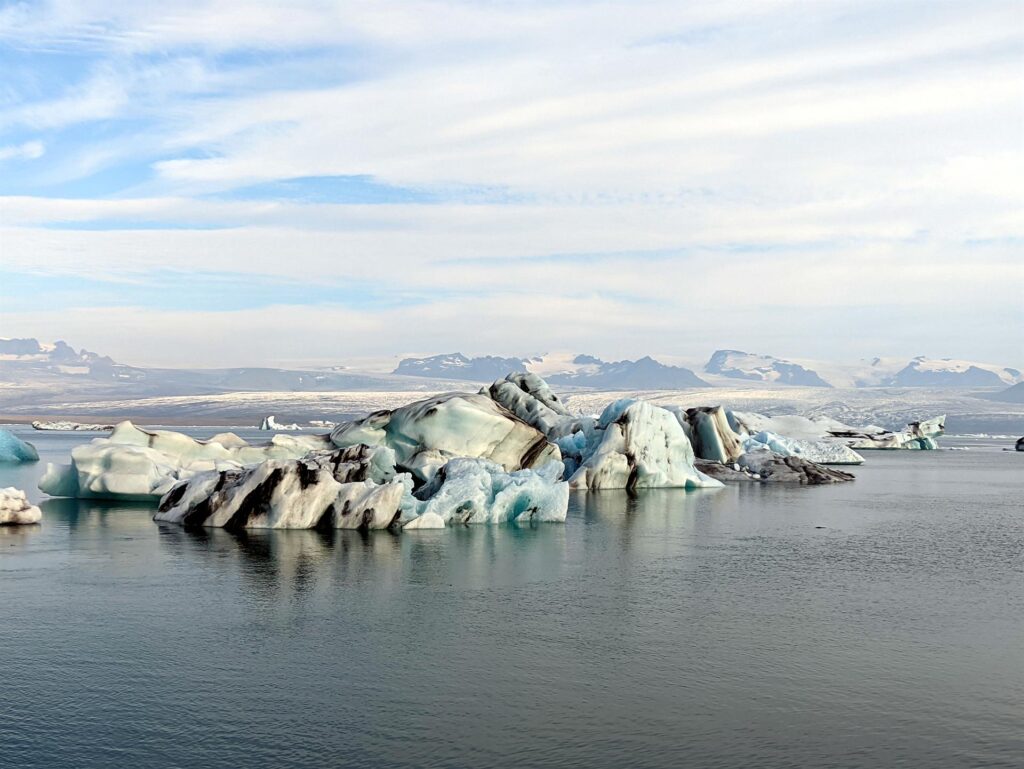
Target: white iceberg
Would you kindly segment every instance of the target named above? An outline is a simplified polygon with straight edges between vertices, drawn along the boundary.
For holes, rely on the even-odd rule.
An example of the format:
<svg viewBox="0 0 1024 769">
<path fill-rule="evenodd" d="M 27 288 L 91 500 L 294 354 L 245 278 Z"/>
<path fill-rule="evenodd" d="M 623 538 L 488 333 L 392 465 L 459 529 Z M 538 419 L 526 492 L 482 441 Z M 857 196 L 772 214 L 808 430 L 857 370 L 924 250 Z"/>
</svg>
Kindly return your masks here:
<svg viewBox="0 0 1024 769">
<path fill-rule="evenodd" d="M 205 441 L 172 431 L 144 431 L 127 422 L 121 422 L 108 437 L 98 438 L 72 449 L 70 465 L 49 465 L 39 483 L 39 488 L 50 495 L 89 498 L 158 499 L 176 483 L 197 473 L 238 468 L 270 459 L 298 458 L 314 450 L 331 448 L 325 436 L 275 436 L 265 444 L 250 444 L 232 433 L 219 434 Z"/>
<path fill-rule="evenodd" d="M 0 488 L 0 525 L 23 525 L 36 524 L 41 520 L 42 514 L 40 508 L 29 503 L 25 492 L 14 487 Z"/>
<path fill-rule="evenodd" d="M 35 447 L 31 444 L 22 440 L 8 430 L 0 429 L 0 463 L 19 463 L 34 462 L 39 460 L 39 456 Z"/>
<path fill-rule="evenodd" d="M 694 465 L 694 452 L 685 432 L 674 414 L 644 401 L 622 400 L 609 405 L 599 419 L 597 429 L 601 436 L 600 443 L 570 478 L 569 484 L 572 489 L 628 489 L 677 487 L 692 488 L 722 486 L 720 482 L 697 470 Z"/>
<path fill-rule="evenodd" d="M 281 424 L 277 422 L 274 415 L 268 415 L 262 422 L 259 428 L 262 431 L 296 431 L 301 429 L 301 426 L 297 424 Z"/>
<path fill-rule="evenodd" d="M 31 425 L 34 429 L 42 431 L 96 431 L 107 432 L 114 429 L 114 425 L 104 424 L 91 424 L 66 421 L 32 421 Z"/>
<path fill-rule="evenodd" d="M 428 483 L 440 467 L 453 458 L 460 457 L 487 459 L 500 465 L 506 471 L 539 468 L 549 463 L 560 463 L 560 450 L 540 432 L 484 394 L 448 393 L 412 403 L 394 410 L 376 412 L 361 420 L 340 424 L 330 435 L 335 446 L 344 447 L 360 444 L 386 446 L 395 451 L 398 468 L 411 472 L 418 483 Z"/>
<path fill-rule="evenodd" d="M 762 431 L 744 439 L 742 444 L 744 452 L 753 452 L 767 449 L 781 456 L 794 456 L 825 465 L 855 465 L 864 463 L 864 457 L 843 443 L 836 441 L 816 441 L 790 438 L 767 431 Z"/>
</svg>

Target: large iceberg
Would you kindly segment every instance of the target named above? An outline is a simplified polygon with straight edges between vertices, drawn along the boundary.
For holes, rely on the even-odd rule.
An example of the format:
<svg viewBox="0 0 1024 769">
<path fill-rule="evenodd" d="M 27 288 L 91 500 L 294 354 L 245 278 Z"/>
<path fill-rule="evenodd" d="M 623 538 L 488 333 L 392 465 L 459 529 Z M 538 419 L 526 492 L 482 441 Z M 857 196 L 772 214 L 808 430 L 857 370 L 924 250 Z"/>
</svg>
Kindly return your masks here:
<svg viewBox="0 0 1024 769">
<path fill-rule="evenodd" d="M 560 481 L 561 464 L 549 463 L 541 469 L 506 472 L 499 464 L 479 459 L 452 459 L 413 497 L 411 476 L 395 472 L 395 451 L 385 446 L 358 445 L 332 451 L 316 451 L 300 459 L 270 460 L 245 468 L 201 473 L 177 484 L 162 498 L 155 520 L 185 525 L 231 529 L 258 528 L 295 529 L 382 529 L 408 525 L 411 529 L 443 527 L 447 524 L 565 521 L 568 503 L 568 484 Z"/>
<path fill-rule="evenodd" d="M 249 467 L 203 472 L 177 484 L 162 497 L 155 520 L 191 526 L 218 527 L 233 530 L 250 528 L 293 529 L 327 528 L 376 529 L 388 528 L 397 522 L 412 484 L 408 475 L 396 475 L 394 471 L 394 452 L 387 447 L 356 446 L 332 451 L 317 451 L 296 459 L 271 459 Z"/>
<path fill-rule="evenodd" d="M 39 507 L 30 504 L 24 491 L 11 487 L 0 489 L 0 525 L 22 525 L 38 523 L 41 519 L 41 511 Z"/>
<path fill-rule="evenodd" d="M 33 445 L 20 439 L 8 430 L 0 429 L 0 463 L 17 463 L 34 462 L 39 460 L 38 452 Z"/>
<path fill-rule="evenodd" d="M 332 447 L 326 436 L 290 436 L 276 435 L 266 444 L 250 444 L 232 433 L 219 434 L 205 441 L 172 431 L 143 431 L 127 421 L 117 425 L 109 437 L 98 438 L 72 449 L 70 465 L 49 465 L 38 486 L 41 490 L 53 496 L 141 499 L 158 499 L 178 481 L 203 472 L 234 469 L 272 459 L 300 458 L 311 451 Z"/>
<path fill-rule="evenodd" d="M 600 442 L 568 481 L 572 489 L 628 489 L 679 487 L 690 488 L 722 486 L 720 482 L 698 471 L 694 465 L 694 452 L 686 433 L 673 413 L 643 401 L 624 400 L 609 404 L 598 421 L 597 428 L 601 435 Z"/>
<path fill-rule="evenodd" d="M 417 484 L 428 483 L 439 469 L 456 457 L 478 458 L 493 461 L 507 471 L 539 468 L 549 463 L 562 461 L 559 449 L 542 433 L 484 394 L 449 393 L 418 401 L 391 411 L 378 411 L 361 420 L 340 424 L 331 434 L 332 443 L 340 448 L 360 444 L 389 447 L 395 452 L 398 468 L 412 474 Z"/>
</svg>

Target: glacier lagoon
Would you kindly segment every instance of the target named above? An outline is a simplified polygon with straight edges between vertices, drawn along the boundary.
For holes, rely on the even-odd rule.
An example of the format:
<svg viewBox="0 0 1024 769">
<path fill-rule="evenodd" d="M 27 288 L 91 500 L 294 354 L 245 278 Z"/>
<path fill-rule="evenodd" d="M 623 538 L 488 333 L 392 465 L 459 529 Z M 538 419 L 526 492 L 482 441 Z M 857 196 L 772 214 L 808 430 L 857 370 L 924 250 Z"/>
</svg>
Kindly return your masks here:
<svg viewBox="0 0 1024 769">
<path fill-rule="evenodd" d="M 5 691 L 0 737 L 5 762 L 17 766 L 522 766 L 778 766 L 789 765 L 1016 766 L 1024 749 L 1024 532 L 1022 456 L 993 442 L 946 439 L 943 444 L 971 451 L 873 452 L 853 483 L 814 487 L 743 485 L 714 490 L 573 493 L 565 525 L 460 527 L 395 535 L 385 531 L 193 531 L 151 521 L 154 505 L 66 499 L 43 501 L 43 525 L 0 530 L 4 631 L 0 635 Z M 0 467 L 0 486 L 18 486 L 39 503 L 36 481 L 48 461 L 65 461 L 71 447 L 94 436 L 15 430 L 39 448 L 41 463 Z"/>
</svg>

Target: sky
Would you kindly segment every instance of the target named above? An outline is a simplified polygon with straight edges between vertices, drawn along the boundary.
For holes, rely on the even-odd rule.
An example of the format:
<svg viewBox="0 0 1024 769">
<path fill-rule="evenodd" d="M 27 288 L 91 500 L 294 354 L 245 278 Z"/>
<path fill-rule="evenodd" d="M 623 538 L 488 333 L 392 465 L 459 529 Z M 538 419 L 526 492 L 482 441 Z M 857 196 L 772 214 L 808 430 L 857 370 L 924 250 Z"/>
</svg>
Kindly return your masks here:
<svg viewBox="0 0 1024 769">
<path fill-rule="evenodd" d="M 355 359 L 445 352 L 514 355 L 573 350 L 613 358 L 705 358 L 716 348 L 831 360 L 924 355 L 1024 365 L 1024 2 L 722 0 L 718 2 L 527 0 L 405 2 L 99 0 L 0 2 L 0 336 L 64 340 L 136 365 L 328 365 Z"/>
</svg>

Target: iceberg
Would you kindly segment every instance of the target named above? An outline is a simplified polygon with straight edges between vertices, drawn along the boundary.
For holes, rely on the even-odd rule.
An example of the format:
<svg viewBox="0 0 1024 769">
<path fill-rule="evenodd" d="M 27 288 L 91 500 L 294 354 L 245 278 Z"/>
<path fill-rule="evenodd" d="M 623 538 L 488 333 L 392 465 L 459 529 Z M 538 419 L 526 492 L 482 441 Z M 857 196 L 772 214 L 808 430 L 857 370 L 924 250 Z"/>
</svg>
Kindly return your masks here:
<svg viewBox="0 0 1024 769">
<path fill-rule="evenodd" d="M 745 452 L 734 464 L 724 464 L 707 460 L 698 460 L 697 465 L 701 471 L 722 481 L 731 482 L 739 481 L 799 483 L 805 485 L 817 485 L 851 481 L 855 479 L 852 474 L 830 468 L 798 456 L 781 456 L 768 449 L 759 449 Z"/>
<path fill-rule="evenodd" d="M 0 463 L 18 463 L 35 462 L 39 460 L 38 452 L 33 445 L 20 439 L 8 430 L 0 429 Z"/>
<path fill-rule="evenodd" d="M 378 411 L 360 420 L 341 424 L 332 431 L 330 438 L 334 445 L 342 448 L 359 444 L 390 447 L 395 453 L 398 468 L 411 473 L 417 485 L 430 482 L 436 472 L 450 460 L 457 457 L 486 459 L 496 463 L 506 471 L 540 468 L 549 463 L 561 463 L 559 447 L 547 440 L 545 435 L 484 394 L 449 393 L 418 401 L 391 411 Z"/>
<path fill-rule="evenodd" d="M 427 498 L 416 507 L 419 516 L 406 525 L 413 525 L 423 516 L 436 516 L 448 524 L 565 522 L 569 498 L 569 484 L 561 480 L 563 469 L 559 462 L 548 463 L 537 470 L 523 470 L 507 472 L 498 464 L 486 460 L 457 458 L 451 460 L 439 471 L 431 485 L 416 493 Z"/>
<path fill-rule="evenodd" d="M 628 489 L 679 487 L 687 488 L 720 487 L 721 483 L 696 469 L 693 449 L 682 426 L 675 415 L 667 410 L 643 401 L 621 400 L 608 405 L 598 421 L 597 430 L 601 435 L 600 442 L 568 481 L 571 489 Z"/>
<path fill-rule="evenodd" d="M 943 435 L 946 416 L 942 415 L 928 420 L 911 422 L 901 431 L 864 432 L 848 431 L 832 433 L 837 437 L 850 439 L 847 443 L 852 449 L 867 450 L 889 450 L 893 449 L 916 450 L 934 450 L 938 448 L 937 438 Z"/>
<path fill-rule="evenodd" d="M 743 452 L 759 451 L 767 449 L 783 457 L 792 456 L 799 457 L 819 464 L 830 465 L 855 465 L 864 463 L 864 457 L 843 443 L 834 441 L 815 441 L 789 438 L 767 431 L 763 431 L 743 439 Z"/>
<path fill-rule="evenodd" d="M 726 463 L 732 462 L 744 452 L 740 436 L 732 429 L 725 409 L 719 406 L 683 409 L 675 406 L 669 409 L 675 415 L 689 438 L 696 457 Z"/>
<path fill-rule="evenodd" d="M 70 465 L 49 465 L 39 483 L 39 489 L 53 496 L 92 498 L 158 499 L 180 480 L 202 472 L 234 469 L 272 459 L 298 458 L 314 450 L 332 448 L 326 436 L 275 436 L 265 444 L 250 444 L 232 433 L 218 434 L 205 441 L 172 431 L 143 431 L 127 421 L 117 425 L 109 437 L 102 437 L 72 449 Z"/>
<path fill-rule="evenodd" d="M 200 473 L 175 485 L 161 500 L 155 520 L 190 526 L 217 527 L 232 530 L 251 528 L 294 529 L 369 529 L 406 528 L 442 528 L 448 524 L 493 523 L 564 522 L 568 505 L 568 484 L 560 480 L 560 463 L 549 463 L 539 470 L 505 471 L 499 464 L 479 459 L 451 459 L 414 498 L 409 474 L 395 472 L 395 452 L 386 446 L 357 445 L 341 449 L 313 452 L 300 459 L 270 460 L 244 468 Z"/>
<path fill-rule="evenodd" d="M 29 503 L 25 492 L 14 487 L 0 488 L 0 525 L 26 525 L 39 523 L 42 516 L 40 508 Z"/>
<path fill-rule="evenodd" d="M 32 421 L 31 425 L 34 429 L 42 431 L 97 431 L 108 432 L 114 429 L 114 425 L 80 423 L 67 421 Z"/>
<path fill-rule="evenodd" d="M 317 451 L 296 459 L 271 459 L 249 467 L 203 472 L 177 484 L 163 496 L 154 520 L 181 524 L 187 526 L 217 527 L 232 530 L 251 528 L 286 529 L 387 529 L 398 521 L 412 485 L 408 475 L 394 473 L 394 452 L 389 448 L 358 445 L 331 451 Z"/>
<path fill-rule="evenodd" d="M 281 424 L 277 422 L 274 415 L 270 415 L 263 419 L 259 428 L 262 431 L 295 431 L 301 429 L 300 425 L 294 423 L 292 424 Z"/>
</svg>

